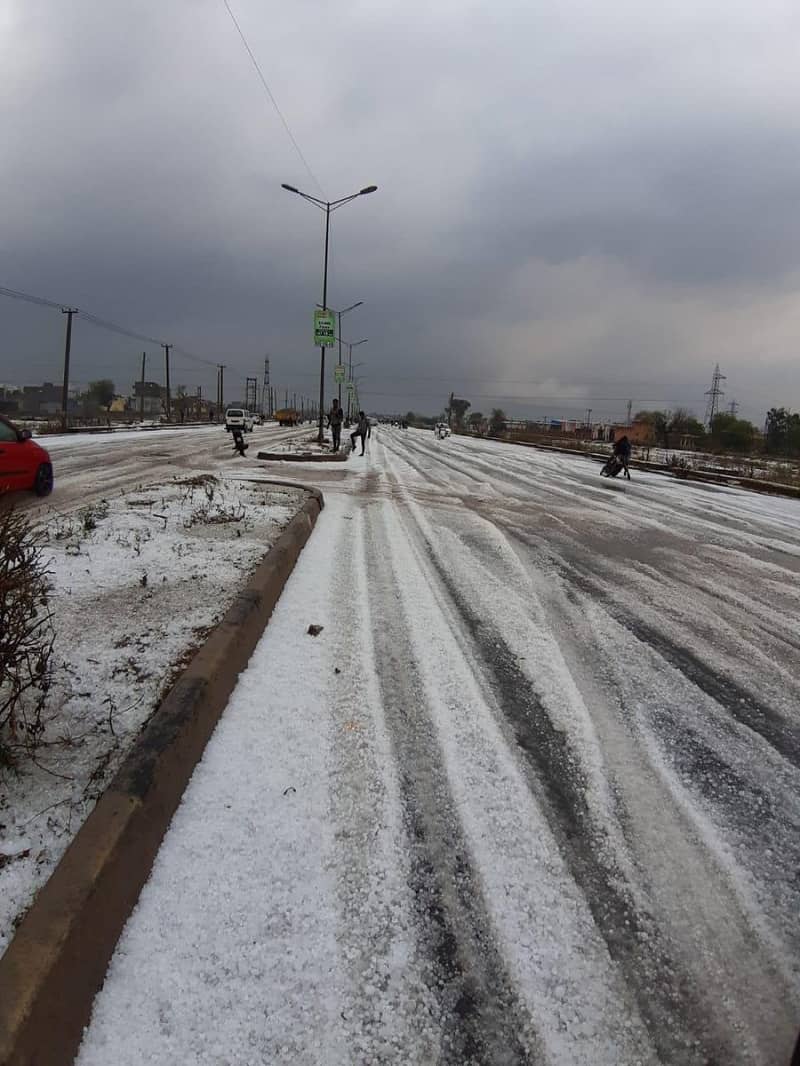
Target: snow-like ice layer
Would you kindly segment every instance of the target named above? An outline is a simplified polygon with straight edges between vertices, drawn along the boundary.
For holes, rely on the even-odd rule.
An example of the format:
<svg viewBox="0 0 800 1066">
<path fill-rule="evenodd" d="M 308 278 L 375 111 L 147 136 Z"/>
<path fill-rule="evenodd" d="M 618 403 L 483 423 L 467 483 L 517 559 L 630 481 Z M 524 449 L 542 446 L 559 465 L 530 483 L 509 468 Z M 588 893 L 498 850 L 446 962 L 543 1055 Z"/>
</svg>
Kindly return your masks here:
<svg viewBox="0 0 800 1066">
<path fill-rule="evenodd" d="M 744 720 L 731 692 L 768 693 L 788 731 L 797 726 L 796 591 L 800 504 L 637 473 L 624 494 L 607 493 L 590 462 L 458 437 L 434 445 L 428 433 L 377 431 L 367 459 L 324 483 L 328 505 L 195 776 L 116 954 L 78 1062 L 213 1062 L 395 1063 L 449 1061 L 443 989 L 432 982 L 426 928 L 415 895 L 406 793 L 420 771 L 397 741 L 396 730 L 433 727 L 427 759 L 443 774 L 479 910 L 485 907 L 490 941 L 512 983 L 520 1030 L 534 1061 L 558 1064 L 724 1061 L 739 1064 L 789 1060 L 796 1023 L 790 1007 L 800 989 L 795 941 L 786 923 L 800 902 L 796 880 L 770 887 L 776 846 L 790 856 L 800 848 L 798 767 Z M 523 754 L 513 743 L 485 656 L 456 608 L 443 573 L 516 659 L 519 684 L 536 696 L 586 781 L 590 815 L 644 920 L 635 934 L 624 918 L 610 933 L 572 873 Z M 648 1008 L 609 936 L 652 956 L 676 982 L 661 1020 Z M 391 623 L 420 705 L 392 707 L 377 653 L 378 633 Z M 700 655 L 700 681 L 678 653 L 686 642 Z M 382 566 L 394 577 L 379 593 L 366 576 Z M 318 639 L 304 634 L 311 621 L 326 626 Z M 679 1057 L 657 1050 L 675 1039 Z M 659 622 L 663 644 L 646 640 Z"/>
<path fill-rule="evenodd" d="M 203 640 L 303 500 L 297 490 L 224 483 L 213 479 L 192 484 L 183 479 L 112 497 L 106 503 L 44 520 L 41 533 L 52 589 L 49 600 L 55 634 L 52 681 L 43 717 L 46 727 L 35 761 L 21 755 L 18 772 L 0 772 L 0 952 L 4 950 L 18 921 L 58 861 L 161 696 L 177 665 Z M 11 855 L 8 842 L 21 833 L 28 844 Z"/>
</svg>

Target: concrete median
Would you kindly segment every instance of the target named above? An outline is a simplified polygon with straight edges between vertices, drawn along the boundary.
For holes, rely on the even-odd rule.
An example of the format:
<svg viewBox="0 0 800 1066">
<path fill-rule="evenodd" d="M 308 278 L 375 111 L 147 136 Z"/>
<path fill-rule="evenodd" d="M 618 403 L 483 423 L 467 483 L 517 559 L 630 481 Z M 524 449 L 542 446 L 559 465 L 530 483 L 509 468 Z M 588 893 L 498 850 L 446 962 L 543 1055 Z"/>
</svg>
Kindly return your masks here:
<svg viewBox="0 0 800 1066">
<path fill-rule="evenodd" d="M 222 620 L 168 693 L 34 902 L 0 962 L 0 1065 L 5 1066 L 62 1066 L 72 1062 L 121 931 L 147 879 L 162 840 L 193 771 L 264 629 L 324 504 L 320 491 L 306 488 L 308 498 L 259 565 Z"/>
</svg>

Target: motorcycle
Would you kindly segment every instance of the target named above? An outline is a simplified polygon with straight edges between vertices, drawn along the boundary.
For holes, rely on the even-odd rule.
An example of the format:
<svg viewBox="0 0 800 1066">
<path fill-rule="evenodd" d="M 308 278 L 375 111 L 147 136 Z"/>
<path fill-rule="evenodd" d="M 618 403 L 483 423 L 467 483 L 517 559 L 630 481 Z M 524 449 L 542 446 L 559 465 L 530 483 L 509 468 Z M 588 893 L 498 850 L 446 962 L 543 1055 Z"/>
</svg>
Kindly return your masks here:
<svg viewBox="0 0 800 1066">
<path fill-rule="evenodd" d="M 608 459 L 600 471 L 601 476 L 615 478 L 625 469 L 625 465 L 619 455 L 613 453 Z"/>
<path fill-rule="evenodd" d="M 232 430 L 234 451 L 239 453 L 238 454 L 244 458 L 248 445 L 244 439 L 242 430 L 238 428 L 233 428 Z"/>
</svg>

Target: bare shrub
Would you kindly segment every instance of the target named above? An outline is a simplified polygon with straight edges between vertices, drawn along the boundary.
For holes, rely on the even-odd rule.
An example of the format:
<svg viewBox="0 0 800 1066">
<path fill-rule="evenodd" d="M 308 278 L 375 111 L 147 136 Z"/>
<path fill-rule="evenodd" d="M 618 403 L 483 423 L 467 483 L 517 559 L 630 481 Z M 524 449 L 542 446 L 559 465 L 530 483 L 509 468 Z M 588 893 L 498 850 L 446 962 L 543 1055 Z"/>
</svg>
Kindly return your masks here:
<svg viewBox="0 0 800 1066">
<path fill-rule="evenodd" d="M 13 766 L 22 750 L 32 754 L 40 741 L 44 728 L 42 714 L 51 678 L 50 662 L 55 635 L 48 603 L 49 575 L 35 529 L 24 514 L 9 508 L 0 510 L 0 765 Z"/>
</svg>

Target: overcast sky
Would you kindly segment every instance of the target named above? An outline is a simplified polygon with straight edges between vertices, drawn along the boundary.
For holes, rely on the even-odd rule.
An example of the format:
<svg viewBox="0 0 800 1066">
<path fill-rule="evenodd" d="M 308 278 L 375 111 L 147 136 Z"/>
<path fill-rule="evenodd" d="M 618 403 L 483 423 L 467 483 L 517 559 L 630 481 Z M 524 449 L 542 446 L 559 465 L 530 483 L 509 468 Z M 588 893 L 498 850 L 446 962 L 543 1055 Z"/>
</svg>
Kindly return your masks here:
<svg viewBox="0 0 800 1066">
<path fill-rule="evenodd" d="M 241 396 L 246 375 L 261 377 L 269 353 L 273 385 L 314 396 L 318 390 L 319 350 L 312 347 L 312 309 L 322 296 L 323 214 L 279 187 L 282 181 L 333 200 L 374 182 L 380 189 L 332 215 L 329 304 L 365 303 L 342 321 L 345 338 L 369 340 L 356 351 L 364 403 L 373 411 L 439 411 L 450 389 L 472 401 L 473 409 L 556 416 L 593 407 L 594 416 L 623 416 L 627 397 L 638 406 L 691 406 L 700 416 L 716 360 L 726 375 L 726 398 L 759 423 L 769 405 L 800 406 L 800 4 L 795 0 L 675 0 L 661 6 L 634 0 L 360 0 L 229 1 L 311 172 L 305 167 L 261 84 L 222 0 L 0 0 L 0 285 L 76 306 L 226 367 L 226 398 Z M 62 378 L 64 319 L 60 312 L 0 297 L 0 382 L 29 383 Z M 105 375 L 127 392 L 148 347 L 148 378 L 162 380 L 162 351 L 75 321 L 71 380 L 77 384 Z M 176 353 L 172 382 L 214 393 L 215 369 Z"/>
</svg>

